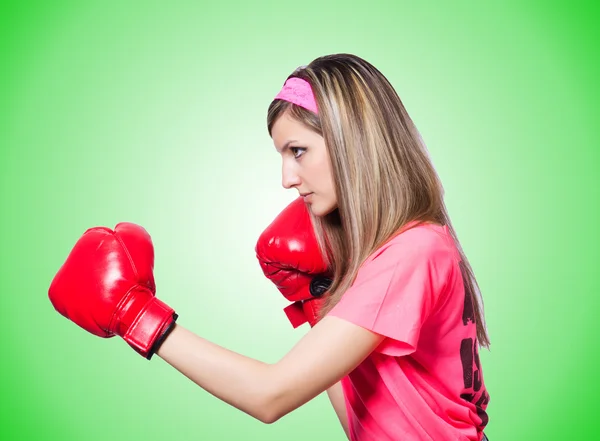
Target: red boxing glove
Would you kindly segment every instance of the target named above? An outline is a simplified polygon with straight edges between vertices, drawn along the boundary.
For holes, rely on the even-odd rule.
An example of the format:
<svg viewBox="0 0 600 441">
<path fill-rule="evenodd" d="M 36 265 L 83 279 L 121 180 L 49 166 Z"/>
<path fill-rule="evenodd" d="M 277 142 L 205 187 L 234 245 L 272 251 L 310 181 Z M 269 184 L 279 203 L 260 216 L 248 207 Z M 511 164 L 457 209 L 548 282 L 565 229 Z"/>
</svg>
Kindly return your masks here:
<svg viewBox="0 0 600 441">
<path fill-rule="evenodd" d="M 307 321 L 312 326 L 317 323 L 318 311 L 324 300 L 323 295 L 331 284 L 328 268 L 323 259 L 316 240 L 308 211 L 302 198 L 297 198 L 284 209 L 264 231 L 257 241 L 256 252 L 260 265 L 264 273 L 277 287 L 282 294 L 293 303 L 284 309 L 294 329 Z"/>
<path fill-rule="evenodd" d="M 299 327 L 293 323 L 299 323 L 300 325 L 307 321 L 312 328 L 318 321 L 318 314 L 325 300 L 320 293 L 319 297 L 311 298 L 300 302 L 296 302 L 284 309 L 284 311 L 288 317 L 288 318 L 294 327 Z M 322 290 L 323 294 L 328 289 L 331 284 L 331 279 L 323 276 L 316 276 L 313 280 L 318 281 L 318 284 L 322 284 L 322 288 L 318 288 L 318 290 Z M 303 317 L 299 315 L 300 313 L 298 310 L 299 304 L 301 304 Z"/>
<path fill-rule="evenodd" d="M 119 223 L 114 230 L 103 227 L 89 228 L 77 242 L 51 283 L 48 294 L 51 302 L 58 312 L 92 334 L 105 338 L 120 336 L 141 355 L 150 359 L 175 324 L 178 316 L 173 309 L 155 297 L 155 285 L 153 273 L 154 251 L 151 238 L 143 227 L 130 223 Z"/>
</svg>

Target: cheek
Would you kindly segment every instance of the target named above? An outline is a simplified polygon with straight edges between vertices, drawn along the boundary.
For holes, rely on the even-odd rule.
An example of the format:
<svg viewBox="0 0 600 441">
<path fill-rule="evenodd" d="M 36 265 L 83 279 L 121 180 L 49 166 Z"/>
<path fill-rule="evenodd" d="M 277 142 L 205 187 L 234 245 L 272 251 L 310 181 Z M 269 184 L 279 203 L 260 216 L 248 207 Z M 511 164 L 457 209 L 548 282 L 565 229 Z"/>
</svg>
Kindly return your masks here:
<svg viewBox="0 0 600 441">
<path fill-rule="evenodd" d="M 333 176 L 329 161 L 325 160 L 321 172 L 322 179 L 323 181 L 328 187 L 333 188 Z"/>
<path fill-rule="evenodd" d="M 330 185 L 328 185 L 329 179 L 329 171 L 327 166 L 320 161 L 312 170 L 311 175 L 312 173 L 312 179 L 314 183 L 318 185 L 322 191 Z"/>
</svg>

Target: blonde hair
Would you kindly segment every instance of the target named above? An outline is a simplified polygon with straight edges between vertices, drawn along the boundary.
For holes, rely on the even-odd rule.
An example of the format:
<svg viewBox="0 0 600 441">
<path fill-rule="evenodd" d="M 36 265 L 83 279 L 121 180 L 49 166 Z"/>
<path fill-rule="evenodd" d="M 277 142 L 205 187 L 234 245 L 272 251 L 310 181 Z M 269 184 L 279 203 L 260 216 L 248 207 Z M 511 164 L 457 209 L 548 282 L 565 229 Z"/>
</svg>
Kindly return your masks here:
<svg viewBox="0 0 600 441">
<path fill-rule="evenodd" d="M 466 308 L 472 308 L 477 328 L 477 338 L 480 345 L 490 348 L 484 320 L 483 302 L 474 273 L 460 245 L 444 204 L 442 184 L 432 164 L 420 135 L 391 84 L 374 66 L 357 56 L 348 54 L 335 54 L 317 58 L 307 66 L 298 69 L 288 77 L 298 77 L 310 82 L 319 111 L 317 115 L 301 107 L 282 100 L 274 100 L 269 107 L 267 122 L 270 135 L 274 123 L 285 112 L 323 137 L 329 154 L 337 199 L 337 209 L 323 217 L 311 216 L 319 244 L 332 273 L 332 282 L 320 313 L 321 318 L 328 313 L 352 284 L 363 262 L 410 221 L 431 222 L 447 226 L 454 240 L 461 258 L 460 266 L 466 294 Z"/>
</svg>

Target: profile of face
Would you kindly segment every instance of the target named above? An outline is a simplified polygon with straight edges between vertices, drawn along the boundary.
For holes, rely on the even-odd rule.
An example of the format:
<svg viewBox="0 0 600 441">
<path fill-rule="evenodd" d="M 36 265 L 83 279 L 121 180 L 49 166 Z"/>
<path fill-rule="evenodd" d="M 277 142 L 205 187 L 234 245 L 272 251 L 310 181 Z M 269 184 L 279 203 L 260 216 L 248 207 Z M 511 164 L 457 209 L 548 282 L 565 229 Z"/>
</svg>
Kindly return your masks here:
<svg viewBox="0 0 600 441">
<path fill-rule="evenodd" d="M 289 116 L 288 112 L 284 112 L 277 120 L 272 127 L 271 135 L 276 149 L 282 156 L 282 184 L 284 188 L 297 190 L 313 214 L 317 216 L 323 216 L 333 211 L 337 206 L 337 200 L 328 152 L 323 137 L 312 130 L 302 123 Z"/>
</svg>

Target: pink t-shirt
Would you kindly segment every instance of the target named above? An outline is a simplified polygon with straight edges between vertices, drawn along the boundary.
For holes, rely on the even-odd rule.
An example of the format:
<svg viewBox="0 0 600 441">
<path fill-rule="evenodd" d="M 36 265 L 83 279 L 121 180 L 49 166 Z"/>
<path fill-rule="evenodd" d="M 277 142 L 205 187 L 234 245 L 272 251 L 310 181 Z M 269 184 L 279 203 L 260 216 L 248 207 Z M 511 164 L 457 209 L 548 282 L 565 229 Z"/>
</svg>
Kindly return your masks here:
<svg viewBox="0 0 600 441">
<path fill-rule="evenodd" d="M 459 263 L 460 257 L 447 227 L 433 224 L 422 224 L 409 229 L 396 236 L 370 256 L 362 266 L 354 283 L 328 315 L 336 316 L 385 336 L 385 341 L 354 370 L 342 380 L 348 418 L 351 441 L 366 441 L 409 440 L 414 441 L 481 440 L 488 420 L 486 409 L 489 401 L 479 360 L 475 321 L 472 304 L 465 295 Z"/>
</svg>

